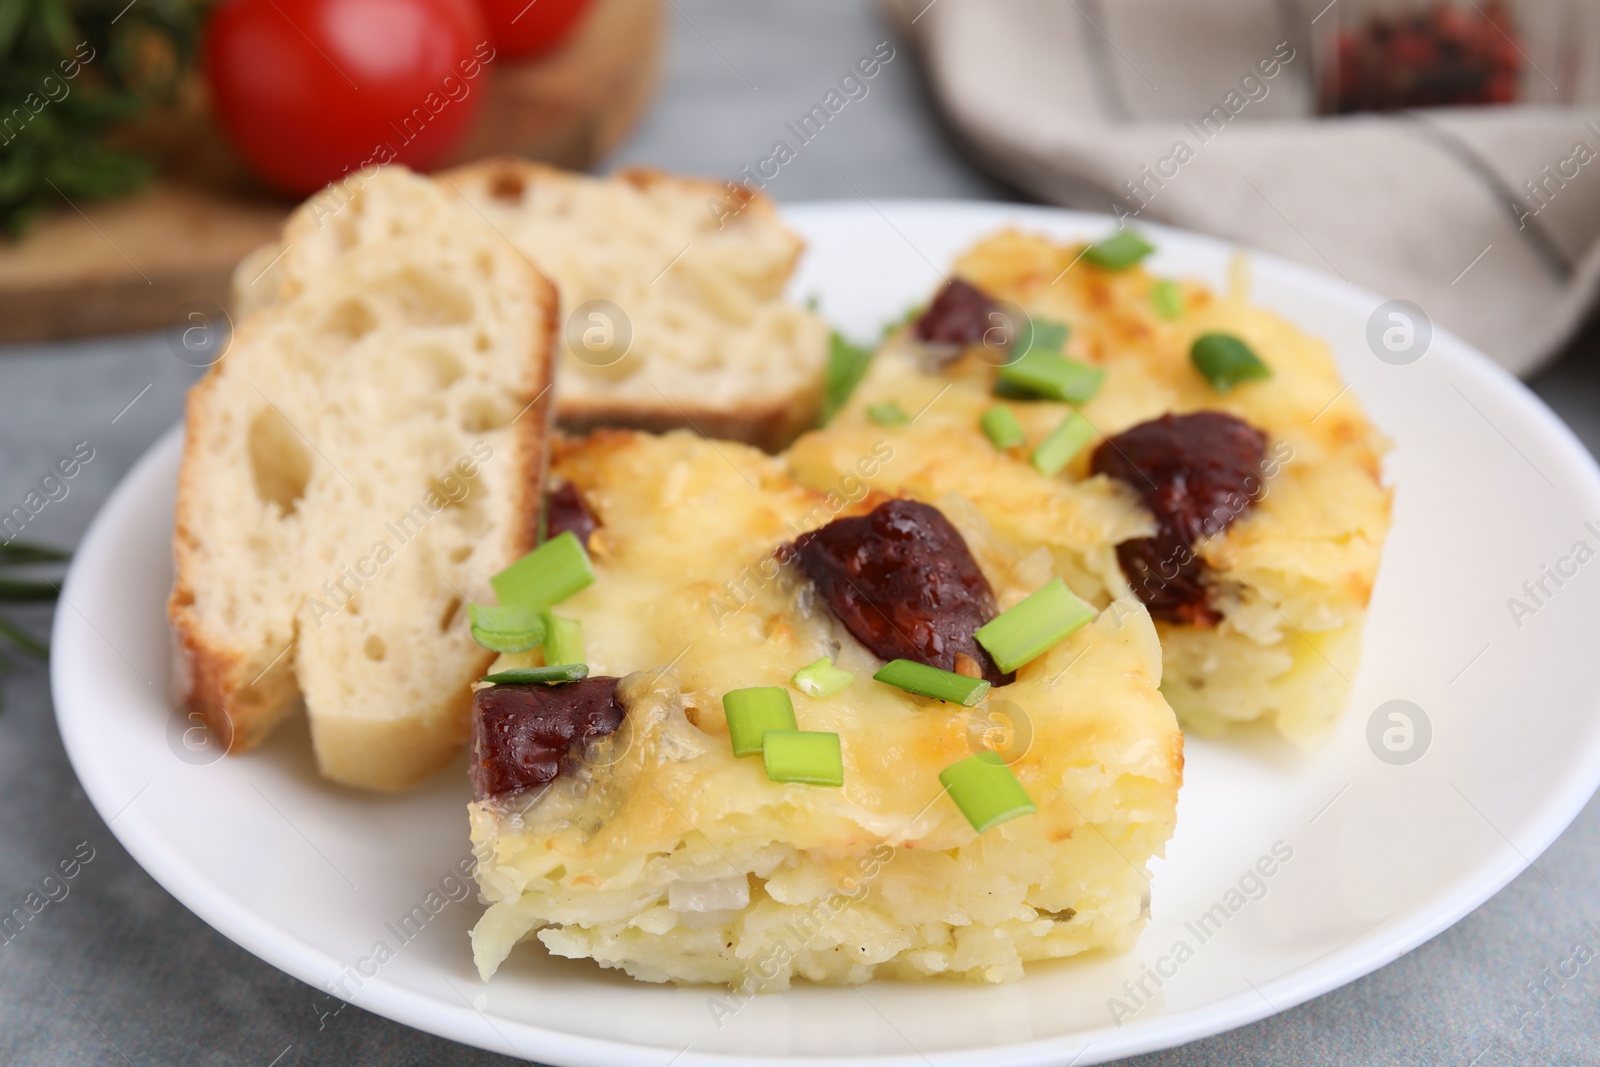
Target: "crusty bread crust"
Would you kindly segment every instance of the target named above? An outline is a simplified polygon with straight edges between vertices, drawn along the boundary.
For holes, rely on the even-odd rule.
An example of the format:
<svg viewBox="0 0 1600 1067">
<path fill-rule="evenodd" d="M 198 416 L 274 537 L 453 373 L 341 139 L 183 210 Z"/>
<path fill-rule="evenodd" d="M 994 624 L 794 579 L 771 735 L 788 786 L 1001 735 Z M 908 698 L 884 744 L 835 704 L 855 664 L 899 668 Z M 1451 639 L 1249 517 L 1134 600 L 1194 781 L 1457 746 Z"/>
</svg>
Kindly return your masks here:
<svg viewBox="0 0 1600 1067">
<path fill-rule="evenodd" d="M 814 391 L 767 403 L 748 402 L 733 410 L 681 405 L 657 405 L 581 400 L 562 404 L 557 412 L 560 428 L 576 434 L 607 427 L 628 428 L 657 433 L 686 428 L 709 438 L 736 441 L 749 444 L 776 455 L 802 433 L 815 426 L 821 391 L 820 383 Z"/>
<path fill-rule="evenodd" d="M 401 719 L 389 722 L 353 721 L 326 714 L 313 719 L 313 741 L 321 774 L 335 781 L 384 792 L 401 792 L 448 766 L 468 739 L 471 690 L 463 685 L 445 716 L 427 723 Z M 515 449 L 521 477 L 517 480 L 512 559 L 537 547 L 544 486 L 547 479 L 554 426 L 555 361 L 550 356 L 556 322 L 554 289 L 546 281 L 535 294 L 543 309 L 546 326 L 530 354 L 544 368 L 535 401 L 516 421 Z M 472 673 L 476 676 L 485 672 L 497 654 L 484 649 Z"/>
<path fill-rule="evenodd" d="M 195 605 L 192 562 L 200 535 L 196 527 L 195 502 L 202 491 L 196 472 L 200 433 L 209 420 L 219 366 L 214 364 L 187 394 L 185 408 L 185 444 L 179 474 L 174 533 L 174 584 L 166 606 L 173 634 L 177 688 L 188 711 L 197 712 L 229 753 L 246 751 L 258 745 L 298 705 L 300 694 L 293 673 L 293 642 L 291 638 L 279 659 L 253 667 L 241 652 L 207 636 Z M 246 341 L 259 328 L 243 322 L 235 333 L 234 342 Z"/>
<path fill-rule="evenodd" d="M 739 441 L 776 453 L 817 422 L 822 402 L 821 370 L 816 375 L 778 398 L 746 398 L 732 405 L 561 395 L 557 402 L 557 421 L 563 429 L 582 433 L 600 427 L 623 427 L 659 432 L 688 428 L 709 437 Z M 784 228 L 773 200 L 743 184 L 677 175 L 647 167 L 626 167 L 610 176 L 641 190 L 664 186 L 695 194 L 756 225 Z M 517 203 L 542 181 L 573 181 L 577 176 L 559 168 L 510 157 L 498 157 L 455 168 L 434 176 L 466 196 L 465 190 L 486 190 L 491 197 Z M 805 247 L 802 239 L 795 235 L 781 272 L 786 276 L 793 272 Z"/>
<path fill-rule="evenodd" d="M 327 713 L 312 715 L 312 737 L 321 774 L 335 781 L 378 791 L 395 792 L 410 788 L 451 764 L 468 738 L 471 690 L 463 685 L 452 699 L 445 715 L 429 721 L 400 719 L 384 722 L 350 719 Z M 552 356 L 557 319 L 555 289 L 540 275 L 533 294 L 542 312 L 543 329 L 536 335 L 527 357 L 540 371 L 533 403 L 514 421 L 513 464 L 519 475 L 514 484 L 516 498 L 509 556 L 512 561 L 536 547 L 555 411 L 555 361 Z M 485 672 L 496 654 L 482 649 L 471 673 L 475 676 Z"/>
<path fill-rule="evenodd" d="M 816 423 L 822 404 L 821 367 L 816 374 L 779 396 L 747 396 L 730 404 L 713 405 L 702 402 L 564 394 L 556 398 L 556 416 L 559 426 L 577 433 L 608 425 L 660 432 L 689 428 L 710 437 L 740 441 L 776 453 Z M 515 205 L 540 184 L 592 180 L 561 168 L 511 157 L 494 157 L 442 172 L 433 177 L 469 201 L 480 194 Z M 610 178 L 643 190 L 666 186 L 697 196 L 752 224 L 785 230 L 773 200 L 743 184 L 677 175 L 646 167 L 627 167 L 615 172 Z M 282 246 L 278 242 L 253 251 L 236 268 L 232 289 L 236 313 L 243 317 L 285 295 L 271 267 Z M 785 277 L 794 271 L 805 243 L 794 235 L 781 269 Z"/>
<path fill-rule="evenodd" d="M 244 752 L 261 743 L 278 723 L 301 707 L 303 681 L 297 661 L 308 591 L 300 588 L 282 642 L 268 652 L 251 646 L 258 635 L 238 633 L 202 612 L 206 599 L 196 577 L 207 525 L 219 522 L 215 511 L 203 521 L 205 498 L 213 489 L 201 476 L 216 477 L 215 460 L 207 473 L 202 449 L 215 447 L 217 426 L 239 416 L 225 407 L 219 389 L 225 364 L 219 362 L 192 388 L 187 400 L 184 456 L 180 468 L 173 548 L 176 579 L 168 602 L 179 695 L 189 710 L 199 714 L 230 753 Z M 500 349 L 500 358 L 522 368 L 515 393 L 530 401 L 495 437 L 495 513 L 491 549 L 507 563 L 535 547 L 555 413 L 553 347 L 558 327 L 557 294 L 538 271 L 502 257 L 499 261 L 516 269 L 513 280 L 527 279 L 527 304 L 517 301 L 518 313 L 531 316 L 520 329 L 528 349 Z M 323 775 L 346 784 L 381 790 L 405 789 L 451 761 L 466 738 L 469 690 L 464 684 L 444 698 L 442 714 L 398 715 L 392 720 L 345 712 L 336 699 L 311 708 L 312 736 Z M 240 321 L 230 351 L 249 347 L 277 326 L 272 309 L 293 299 L 293 292 L 274 292 L 274 298 Z M 474 659 L 467 674 L 482 673 L 495 654 L 468 644 Z M 286 234 L 307 209 L 303 208 L 286 224 Z M 285 515 L 284 523 L 301 522 L 301 515 Z M 462 667 L 459 648 L 455 655 L 453 672 Z M 464 633 L 464 621 L 450 629 Z"/>
</svg>

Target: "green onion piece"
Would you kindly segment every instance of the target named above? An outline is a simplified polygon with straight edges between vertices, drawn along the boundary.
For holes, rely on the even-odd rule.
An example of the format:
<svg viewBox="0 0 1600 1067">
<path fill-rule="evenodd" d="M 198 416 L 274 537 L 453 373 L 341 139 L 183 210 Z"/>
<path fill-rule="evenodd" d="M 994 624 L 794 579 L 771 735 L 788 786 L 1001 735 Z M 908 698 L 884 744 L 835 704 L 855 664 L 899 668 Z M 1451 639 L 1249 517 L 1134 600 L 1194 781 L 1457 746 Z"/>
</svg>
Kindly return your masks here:
<svg viewBox="0 0 1600 1067">
<path fill-rule="evenodd" d="M 830 657 L 823 657 L 797 671 L 791 679 L 797 689 L 814 698 L 827 698 L 841 691 L 853 682 L 854 674 L 834 666 Z"/>
<path fill-rule="evenodd" d="M 501 604 L 531 607 L 539 611 L 560 602 L 589 585 L 596 579 L 585 548 L 571 531 L 566 531 L 544 543 L 491 578 L 491 584 Z"/>
<path fill-rule="evenodd" d="M 1026 443 L 1026 437 L 1022 427 L 1009 407 L 1002 404 L 997 404 L 984 411 L 980 421 L 983 432 L 995 447 L 1002 450 L 1020 446 Z"/>
<path fill-rule="evenodd" d="M 1104 370 L 1064 356 L 1048 353 L 1032 352 L 1014 362 L 999 368 L 997 382 L 1031 396 L 1077 404 L 1087 402 L 1097 392 L 1104 378 Z"/>
<path fill-rule="evenodd" d="M 796 731 L 797 724 L 788 690 L 776 686 L 746 688 L 727 692 L 722 699 L 733 752 L 736 757 L 752 755 L 762 750 L 764 734 L 770 731 Z"/>
<path fill-rule="evenodd" d="M 1026 322 L 1023 335 L 1019 337 L 1015 346 L 1016 358 L 1020 358 L 1031 352 L 1061 352 L 1070 333 L 1070 327 L 1066 324 L 1058 321 L 1030 316 Z"/>
<path fill-rule="evenodd" d="M 476 642 L 483 647 L 498 652 L 523 652 L 537 647 L 545 640 L 545 625 L 536 609 L 520 605 L 501 607 L 489 605 L 469 604 L 468 608 L 471 634 Z"/>
<path fill-rule="evenodd" d="M 942 770 L 938 776 L 956 805 L 977 833 L 981 834 L 996 825 L 1014 818 L 1037 812 L 1037 806 L 1028 795 L 1014 773 L 999 754 L 991 751 L 984 751 L 964 759 Z"/>
<path fill-rule="evenodd" d="M 769 779 L 776 782 L 793 782 L 827 786 L 843 786 L 843 768 L 839 734 L 830 732 L 798 731 L 792 730 L 767 730 L 762 751 L 765 769 Z"/>
<path fill-rule="evenodd" d="M 898 426 L 908 424 L 912 419 L 897 402 L 890 401 L 882 403 L 871 405 L 866 408 L 866 414 L 869 419 L 876 424 L 884 426 Z"/>
<path fill-rule="evenodd" d="M 1156 249 L 1136 232 L 1130 229 L 1122 229 L 1112 236 L 1089 246 L 1082 258 L 1106 270 L 1119 271 L 1132 267 Z"/>
<path fill-rule="evenodd" d="M 546 611 L 541 616 L 545 630 L 544 657 L 546 665 L 551 666 L 582 663 L 587 661 L 579 621 L 558 616 Z"/>
<path fill-rule="evenodd" d="M 1095 611 L 1071 592 L 1062 579 L 1058 577 L 976 630 L 974 636 L 989 653 L 1002 671 L 1010 673 L 1046 652 L 1095 617 Z"/>
<path fill-rule="evenodd" d="M 992 686 L 989 682 L 904 659 L 898 659 L 889 662 L 874 675 L 874 679 L 910 692 L 969 707 L 979 703 Z"/>
<path fill-rule="evenodd" d="M 1273 374 L 1246 343 L 1233 335 L 1221 333 L 1207 333 L 1196 339 L 1191 347 L 1191 362 L 1218 393 L 1226 393 L 1241 382 L 1269 379 Z"/>
<path fill-rule="evenodd" d="M 1152 285 L 1151 298 L 1155 313 L 1161 318 L 1170 321 L 1178 318 L 1184 313 L 1184 299 L 1180 288 L 1177 283 L 1169 279 L 1159 279 Z"/>
<path fill-rule="evenodd" d="M 559 684 L 581 680 L 588 676 L 588 666 L 580 663 L 528 668 L 515 668 L 483 676 L 481 680 L 496 684 Z"/>
<path fill-rule="evenodd" d="M 1081 413 L 1073 412 L 1060 423 L 1032 453 L 1031 460 L 1036 469 L 1047 477 L 1057 473 L 1092 440 L 1097 436 L 1095 429 Z"/>
<path fill-rule="evenodd" d="M 835 331 L 830 338 L 830 350 L 824 378 L 824 395 L 819 424 L 828 423 L 848 401 L 855 388 L 868 371 L 872 357 L 871 350 L 852 344 Z"/>
</svg>

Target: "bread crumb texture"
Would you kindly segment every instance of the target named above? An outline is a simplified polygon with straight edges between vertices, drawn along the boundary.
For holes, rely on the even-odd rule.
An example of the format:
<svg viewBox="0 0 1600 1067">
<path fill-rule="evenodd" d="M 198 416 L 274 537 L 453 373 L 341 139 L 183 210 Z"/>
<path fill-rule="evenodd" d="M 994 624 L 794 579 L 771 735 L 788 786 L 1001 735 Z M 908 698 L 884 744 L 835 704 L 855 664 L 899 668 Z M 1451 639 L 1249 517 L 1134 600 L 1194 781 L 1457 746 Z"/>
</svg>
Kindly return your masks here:
<svg viewBox="0 0 1600 1067">
<path fill-rule="evenodd" d="M 278 291 L 241 321 L 227 354 L 190 393 L 177 513 L 175 586 L 169 605 L 187 697 L 236 752 L 257 744 L 304 700 L 321 771 L 338 782 L 380 789 L 403 789 L 449 761 L 465 737 L 468 685 L 490 658 L 471 638 L 462 601 L 489 597 L 488 578 L 531 546 L 543 468 L 554 312 L 552 287 L 486 223 L 435 182 L 391 168 L 350 178 L 332 201 L 326 191 L 290 216 L 277 264 L 259 282 Z"/>
</svg>

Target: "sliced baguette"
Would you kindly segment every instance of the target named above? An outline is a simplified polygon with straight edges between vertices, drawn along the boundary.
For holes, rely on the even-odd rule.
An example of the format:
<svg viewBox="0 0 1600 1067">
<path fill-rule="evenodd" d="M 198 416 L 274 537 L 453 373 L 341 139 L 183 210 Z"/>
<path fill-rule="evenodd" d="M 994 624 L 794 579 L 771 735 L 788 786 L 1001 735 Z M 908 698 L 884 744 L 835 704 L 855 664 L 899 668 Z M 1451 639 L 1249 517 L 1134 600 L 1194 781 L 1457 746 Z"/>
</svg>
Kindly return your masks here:
<svg viewBox="0 0 1600 1067">
<path fill-rule="evenodd" d="M 559 421 L 573 432 L 611 424 L 655 431 L 684 428 L 777 450 L 817 421 L 828 332 L 823 320 L 782 297 L 804 243 L 780 221 L 770 200 L 738 186 L 635 169 L 599 179 L 517 160 L 489 160 L 441 174 L 436 179 L 465 200 L 556 284 L 561 306 Z M 297 269 L 292 262 L 274 261 L 276 247 L 256 251 L 235 274 L 235 306 L 245 310 L 275 298 Z M 626 326 L 602 311 L 600 318 L 573 314 L 593 300 L 620 307 Z M 631 342 L 623 353 L 613 339 L 630 329 Z"/>
<path fill-rule="evenodd" d="M 344 784 L 387 790 L 408 787 L 449 761 L 465 738 L 468 686 L 492 657 L 471 639 L 464 601 L 489 599 L 489 577 L 534 546 L 550 419 L 555 299 L 552 286 L 450 190 L 397 168 L 348 182 L 339 210 L 329 213 L 314 199 L 289 218 L 279 254 L 282 284 L 274 302 L 241 321 L 229 352 L 190 393 L 177 508 L 175 585 L 168 605 L 188 702 L 236 753 L 256 745 L 304 698 L 321 773 Z"/>
</svg>

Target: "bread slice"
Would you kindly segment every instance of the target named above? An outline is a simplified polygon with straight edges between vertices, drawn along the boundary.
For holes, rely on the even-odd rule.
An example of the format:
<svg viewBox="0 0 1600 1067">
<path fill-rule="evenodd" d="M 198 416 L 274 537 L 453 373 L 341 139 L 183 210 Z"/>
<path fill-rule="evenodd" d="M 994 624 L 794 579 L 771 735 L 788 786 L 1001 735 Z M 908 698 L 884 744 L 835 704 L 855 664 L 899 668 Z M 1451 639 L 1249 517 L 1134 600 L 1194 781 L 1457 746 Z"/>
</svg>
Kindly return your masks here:
<svg viewBox="0 0 1600 1067">
<path fill-rule="evenodd" d="M 334 781 L 376 789 L 404 789 L 449 761 L 466 736 L 468 685 L 491 658 L 470 637 L 464 602 L 489 598 L 489 577 L 534 546 L 549 429 L 555 300 L 553 287 L 450 190 L 398 168 L 350 178 L 330 212 L 326 193 L 298 209 L 285 226 L 276 299 L 241 322 L 227 354 L 190 393 L 176 519 L 176 579 L 169 606 L 186 700 L 236 753 L 256 745 L 304 698 L 320 769 Z"/>
<path fill-rule="evenodd" d="M 662 431 L 679 427 L 777 450 L 817 421 L 828 329 L 818 316 L 781 298 L 804 243 L 778 219 L 772 202 L 739 186 L 631 168 L 602 179 L 518 160 L 490 160 L 441 174 L 435 179 L 460 196 L 555 283 L 561 304 L 559 421 L 579 433 L 603 424 Z M 249 256 L 235 275 L 235 306 L 244 310 L 276 297 L 277 281 L 296 270 L 271 248 Z"/>
</svg>

